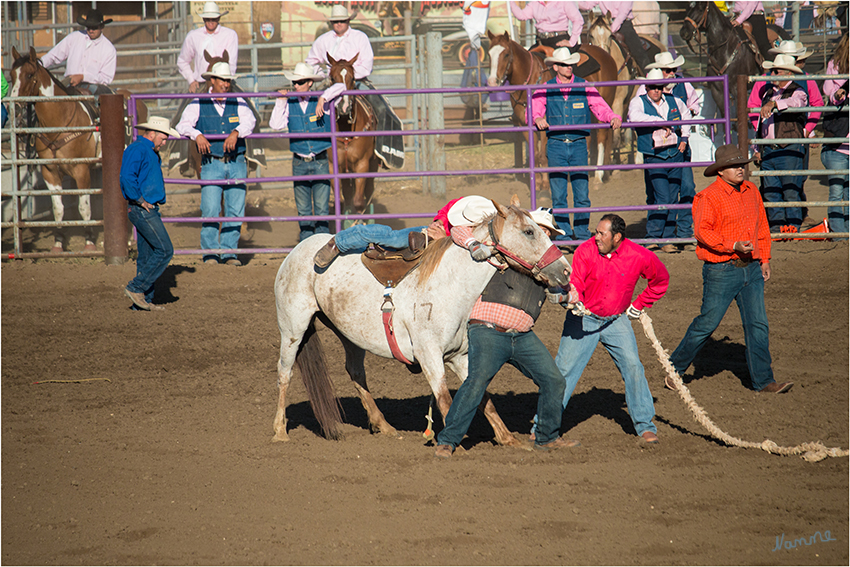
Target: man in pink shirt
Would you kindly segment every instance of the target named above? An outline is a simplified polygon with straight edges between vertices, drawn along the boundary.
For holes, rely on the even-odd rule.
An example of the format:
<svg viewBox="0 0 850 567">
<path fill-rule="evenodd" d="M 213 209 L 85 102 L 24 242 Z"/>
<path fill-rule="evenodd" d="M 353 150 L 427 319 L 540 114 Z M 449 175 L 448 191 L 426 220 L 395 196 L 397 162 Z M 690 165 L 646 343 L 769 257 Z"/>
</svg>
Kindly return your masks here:
<svg viewBox="0 0 850 567">
<path fill-rule="evenodd" d="M 98 10 L 90 10 L 85 16 L 78 18 L 78 23 L 86 28 L 86 32 L 80 31 L 71 33 L 40 59 L 46 68 L 66 61 L 65 75 L 71 86 L 88 90 L 92 95 L 112 92 L 106 86 L 113 80 L 116 69 L 117 54 L 114 46 L 103 34 L 104 26 L 112 22 L 112 19 L 104 20 L 102 13 Z"/>
<path fill-rule="evenodd" d="M 556 76 L 545 84 L 551 85 L 558 84 L 571 85 L 564 88 L 535 91 L 532 95 L 532 116 L 537 129 L 547 130 L 547 159 L 550 167 L 588 166 L 587 139 L 590 130 L 552 130 L 550 126 L 561 127 L 577 124 L 590 124 L 592 120 L 591 114 L 601 122 L 609 123 L 615 129 L 620 127 L 622 120 L 620 116 L 616 115 L 600 95 L 595 87 L 583 87 L 585 81 L 573 74 L 573 67 L 578 61 L 578 54 L 571 54 L 569 48 L 562 47 L 555 50 L 552 56 L 545 59 L 546 64 L 553 65 Z M 586 171 L 552 172 L 549 175 L 553 209 L 568 209 L 568 182 L 572 182 L 574 208 L 587 208 L 591 205 L 588 192 L 588 175 Z M 589 213 L 576 213 L 574 217 L 575 227 L 571 228 L 568 214 L 561 212 L 555 216 L 559 228 L 571 239 L 586 240 L 590 238 L 589 225 Z"/>
<path fill-rule="evenodd" d="M 528 1 L 522 9 L 512 2 L 509 3 L 513 16 L 520 20 L 534 20 L 536 30 L 537 44 L 545 45 L 553 48 L 562 47 L 569 47 L 574 50 L 581 42 L 581 36 L 584 20 L 575 1 Z"/>
<path fill-rule="evenodd" d="M 763 58 L 768 60 L 771 47 L 767 34 L 767 28 L 766 21 L 764 17 L 764 7 L 761 1 L 757 0 L 737 0 L 733 3 L 732 12 L 739 15 L 731 21 L 736 28 L 746 22 L 750 23 L 752 27 L 752 32 Z"/>
<path fill-rule="evenodd" d="M 232 74 L 236 73 L 238 57 L 238 35 L 234 30 L 220 25 L 220 18 L 229 12 L 221 13 L 216 2 L 205 2 L 203 10 L 200 14 L 204 22 L 204 26 L 193 30 L 188 33 L 184 41 L 178 58 L 177 65 L 179 71 L 189 84 L 189 93 L 199 93 L 200 84 L 204 82 L 203 74 L 207 71 L 208 64 L 204 56 L 205 51 L 213 57 L 221 57 L 225 51 L 229 56 L 228 61 Z"/>
<path fill-rule="evenodd" d="M 669 275 L 664 265 L 653 253 L 625 238 L 626 223 L 616 214 L 605 214 L 597 225 L 594 239 L 580 244 L 573 257 L 573 270 L 570 277 L 569 293 L 548 294 L 550 301 L 576 306 L 566 316 L 559 348 L 555 361 L 565 381 L 565 390 L 563 404 L 564 410 L 599 341 L 603 344 L 620 371 L 625 384 L 625 401 L 637 434 L 649 443 L 658 443 L 656 426 L 652 422 L 654 415 L 653 400 L 639 356 L 635 337 L 630 320 L 639 318 L 642 311 L 663 297 L 668 287 Z M 648 280 L 646 288 L 632 301 L 636 285 L 641 278 Z"/>
<path fill-rule="evenodd" d="M 646 65 L 651 62 L 648 54 L 644 49 L 643 44 L 636 32 L 632 23 L 634 16 L 632 10 L 633 1 L 592 0 L 579 2 L 579 8 L 586 10 L 592 10 L 598 7 L 602 14 L 610 13 L 612 20 L 611 27 L 612 33 L 622 35 L 621 41 L 625 44 L 641 71 L 645 71 Z"/>
</svg>

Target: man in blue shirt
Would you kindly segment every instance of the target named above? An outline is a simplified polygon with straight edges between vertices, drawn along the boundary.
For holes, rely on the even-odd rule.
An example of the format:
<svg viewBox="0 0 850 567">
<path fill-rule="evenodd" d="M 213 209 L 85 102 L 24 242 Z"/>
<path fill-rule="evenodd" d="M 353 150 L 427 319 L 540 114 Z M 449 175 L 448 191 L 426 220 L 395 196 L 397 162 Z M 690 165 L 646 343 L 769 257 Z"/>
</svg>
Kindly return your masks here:
<svg viewBox="0 0 850 567">
<path fill-rule="evenodd" d="M 153 304 L 154 284 L 166 269 L 173 255 L 173 246 L 161 218 L 158 206 L 165 203 L 166 197 L 160 157 L 158 151 L 164 144 L 168 136 L 179 137 L 178 133 L 170 127 L 168 119 L 160 117 L 150 117 L 148 122 L 135 126 L 141 132 L 141 137 L 127 147 L 123 154 L 120 178 L 122 193 L 128 203 L 128 217 L 136 229 L 138 250 L 136 277 L 127 284 L 124 294 L 133 301 L 134 308 L 140 310 L 164 310 L 163 306 Z"/>
</svg>

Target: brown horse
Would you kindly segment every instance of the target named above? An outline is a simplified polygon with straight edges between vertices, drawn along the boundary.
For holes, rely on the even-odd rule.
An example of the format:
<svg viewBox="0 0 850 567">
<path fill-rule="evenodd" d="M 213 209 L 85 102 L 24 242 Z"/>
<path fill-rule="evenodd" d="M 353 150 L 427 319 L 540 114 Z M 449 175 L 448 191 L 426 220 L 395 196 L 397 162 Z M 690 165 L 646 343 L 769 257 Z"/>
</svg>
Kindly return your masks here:
<svg viewBox="0 0 850 567">
<path fill-rule="evenodd" d="M 362 173 L 377 172 L 380 162 L 375 153 L 375 136 L 342 136 L 337 138 L 336 144 L 339 167 L 339 173 Z M 344 95 L 335 102 L 337 111 L 336 128 L 338 132 L 362 132 L 376 129 L 377 122 L 371 106 L 360 96 Z M 341 183 L 344 211 L 362 214 L 371 201 L 374 191 L 374 178 L 343 179 Z M 341 83 L 345 85 L 346 90 L 355 90 L 353 63 L 357 61 L 359 54 L 348 60 L 337 60 L 328 55 L 330 66 L 329 78 L 332 84 Z"/>
</svg>

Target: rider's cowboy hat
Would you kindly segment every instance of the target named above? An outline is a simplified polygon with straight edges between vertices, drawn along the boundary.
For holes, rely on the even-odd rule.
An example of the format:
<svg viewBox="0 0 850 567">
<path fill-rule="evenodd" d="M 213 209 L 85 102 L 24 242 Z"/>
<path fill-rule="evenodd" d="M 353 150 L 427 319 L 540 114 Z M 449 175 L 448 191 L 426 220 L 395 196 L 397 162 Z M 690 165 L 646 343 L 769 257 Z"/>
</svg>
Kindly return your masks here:
<svg viewBox="0 0 850 567">
<path fill-rule="evenodd" d="M 555 49 L 551 57 L 545 58 L 544 62 L 548 65 L 552 65 L 556 63 L 564 65 L 573 65 L 579 62 L 580 58 L 580 53 L 571 53 L 568 47 L 561 47 L 556 49 Z"/>
<path fill-rule="evenodd" d="M 647 65 L 645 69 L 672 69 L 680 67 L 685 63 L 684 57 L 680 55 L 674 60 L 671 53 L 665 51 L 655 55 L 655 62 Z"/>
<path fill-rule="evenodd" d="M 468 196 L 460 199 L 450 208 L 447 214 L 447 219 L 452 226 L 471 226 L 479 223 L 486 217 L 496 213 L 496 209 L 491 200 L 480 196 Z"/>
<path fill-rule="evenodd" d="M 550 208 L 542 208 L 542 207 L 529 212 L 535 223 L 563 236 L 566 233 L 555 225 L 554 217 Z"/>
<path fill-rule="evenodd" d="M 706 168 L 704 172 L 704 177 L 710 177 L 715 175 L 720 170 L 729 167 L 739 165 L 744 165 L 749 163 L 753 160 L 747 158 L 736 145 L 730 144 L 720 146 L 716 151 L 715 156 L 715 162 Z"/>
<path fill-rule="evenodd" d="M 780 69 L 788 70 L 798 74 L 803 74 L 803 71 L 795 65 L 795 56 L 783 54 L 778 54 L 773 62 L 769 61 L 764 61 L 762 66 L 765 70 Z"/>
<path fill-rule="evenodd" d="M 78 17 L 77 22 L 80 25 L 87 28 L 96 28 L 113 22 L 113 19 L 108 19 L 104 20 L 103 15 L 98 9 L 92 9 L 84 16 Z"/>
<path fill-rule="evenodd" d="M 216 2 L 212 1 L 205 2 L 202 10 L 199 14 L 202 19 L 217 19 L 229 13 L 228 11 L 221 13 L 218 6 Z"/>
<path fill-rule="evenodd" d="M 776 47 L 769 49 L 768 53 L 772 55 L 782 54 L 794 56 L 798 60 L 807 58 L 813 54 L 813 50 L 807 50 L 801 42 L 796 42 L 792 40 L 783 40 L 778 47 Z"/>
<path fill-rule="evenodd" d="M 236 79 L 236 76 L 231 74 L 229 63 L 225 62 L 217 62 L 207 71 L 202 74 L 202 77 L 206 79 L 213 77 L 226 80 L 232 80 Z"/>
<path fill-rule="evenodd" d="M 137 129 L 150 130 L 160 132 L 168 135 L 172 137 L 181 137 L 179 133 L 170 127 L 170 123 L 167 118 L 155 116 L 150 116 L 147 122 L 135 125 Z"/>
<path fill-rule="evenodd" d="M 351 19 L 351 16 L 348 12 L 345 6 L 341 5 L 334 5 L 331 10 L 331 14 L 328 20 L 332 22 L 341 21 L 347 21 Z"/>
<path fill-rule="evenodd" d="M 309 79 L 315 81 L 320 80 L 324 77 L 318 74 L 314 74 L 312 66 L 304 62 L 300 62 L 295 65 L 294 71 L 288 71 L 284 70 L 283 73 L 286 78 L 293 82 Z"/>
</svg>

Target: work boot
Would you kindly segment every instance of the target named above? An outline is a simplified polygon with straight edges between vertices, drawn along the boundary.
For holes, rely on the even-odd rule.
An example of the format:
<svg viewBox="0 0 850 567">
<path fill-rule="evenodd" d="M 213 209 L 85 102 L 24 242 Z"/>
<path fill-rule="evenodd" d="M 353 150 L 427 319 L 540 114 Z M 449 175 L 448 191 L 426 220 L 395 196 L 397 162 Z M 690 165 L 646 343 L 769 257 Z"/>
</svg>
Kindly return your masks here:
<svg viewBox="0 0 850 567">
<path fill-rule="evenodd" d="M 408 241 L 410 250 L 416 252 L 423 250 L 427 247 L 428 239 L 427 234 L 420 232 L 411 232 L 408 236 Z"/>
<path fill-rule="evenodd" d="M 340 253 L 340 252 L 336 245 L 334 238 L 332 237 L 316 254 L 314 258 L 314 263 L 316 267 L 323 269 L 329 266 Z"/>
</svg>

